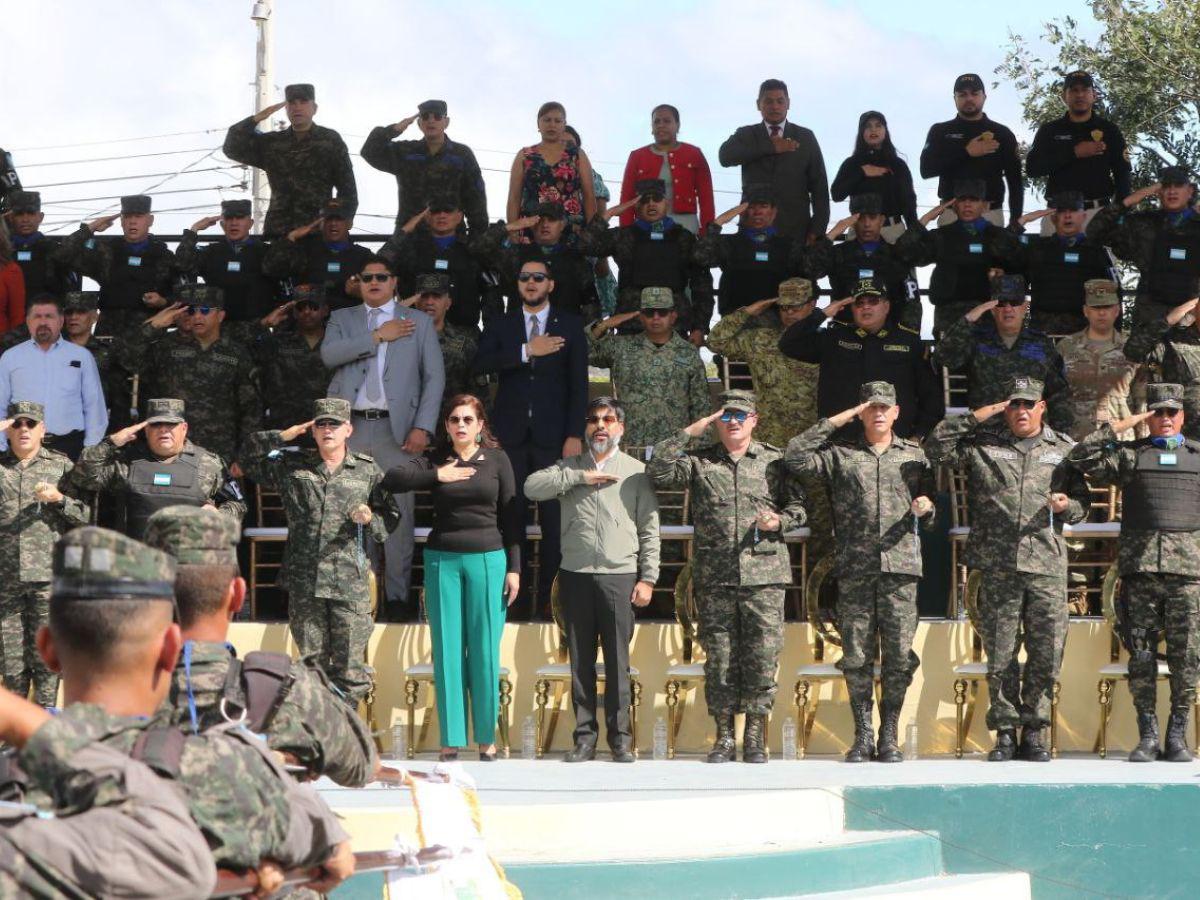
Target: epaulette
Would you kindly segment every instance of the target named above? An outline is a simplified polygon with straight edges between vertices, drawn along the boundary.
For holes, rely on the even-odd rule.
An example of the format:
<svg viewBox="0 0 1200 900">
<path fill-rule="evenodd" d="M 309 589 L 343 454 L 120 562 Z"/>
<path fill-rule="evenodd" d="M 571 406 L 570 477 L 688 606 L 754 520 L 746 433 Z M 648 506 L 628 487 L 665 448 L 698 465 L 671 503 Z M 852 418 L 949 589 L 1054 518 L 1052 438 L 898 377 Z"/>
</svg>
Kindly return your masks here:
<svg viewBox="0 0 1200 900">
<path fill-rule="evenodd" d="M 920 338 L 920 332 L 905 325 L 897 323 L 896 327 L 897 329 L 914 335 Z"/>
<path fill-rule="evenodd" d="M 374 457 L 370 454 L 355 451 L 351 451 L 351 455 L 357 458 L 367 462 L 375 463 Z"/>
</svg>

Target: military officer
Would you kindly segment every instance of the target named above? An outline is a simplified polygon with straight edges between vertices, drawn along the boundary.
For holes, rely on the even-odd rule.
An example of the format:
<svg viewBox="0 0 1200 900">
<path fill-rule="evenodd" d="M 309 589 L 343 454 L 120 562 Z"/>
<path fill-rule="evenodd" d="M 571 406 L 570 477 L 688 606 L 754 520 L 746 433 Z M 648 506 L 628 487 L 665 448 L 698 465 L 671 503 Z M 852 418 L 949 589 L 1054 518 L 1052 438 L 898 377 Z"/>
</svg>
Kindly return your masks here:
<svg viewBox="0 0 1200 900">
<path fill-rule="evenodd" d="M 278 307 L 261 320 L 262 330 L 251 348 L 253 361 L 259 373 L 266 423 L 272 427 L 285 427 L 310 415 L 313 401 L 326 396 L 332 375 L 321 359 L 320 346 L 325 334 L 330 309 L 322 286 L 300 285 L 293 292 L 292 299 Z"/>
<path fill-rule="evenodd" d="M 370 456 L 350 451 L 346 443 L 353 429 L 349 401 L 325 397 L 314 403 L 311 420 L 280 431 L 262 431 L 251 436 L 246 454 L 248 475 L 281 494 L 290 529 L 281 578 L 289 593 L 289 626 L 303 657 L 314 657 L 336 686 L 356 704 L 371 688 L 372 674 L 363 661 L 372 625 L 365 538 L 382 544 L 399 523 L 400 511 L 392 495 L 382 489 L 383 474 Z M 317 447 L 315 451 L 283 449 L 310 428 Z"/>
<path fill-rule="evenodd" d="M 21 268 L 27 299 L 45 293 L 52 293 L 60 296 L 69 290 L 79 289 L 80 277 L 63 264 L 58 255 L 63 238 L 45 235 L 39 230 L 45 216 L 41 209 L 41 193 L 34 191 L 16 191 L 11 198 L 11 210 L 7 219 L 9 226 L 14 259 Z"/>
<path fill-rule="evenodd" d="M 963 467 L 966 471 L 971 505 L 971 527 L 964 554 L 965 565 L 984 574 L 978 605 L 988 670 L 989 707 L 986 724 L 998 734 L 989 761 L 1010 761 L 1017 752 L 1016 727 L 1023 726 L 1019 755 L 1030 761 L 1049 761 L 1050 753 L 1043 743 L 1042 730 L 1048 725 L 1052 695 L 1060 667 L 1067 626 L 1067 547 L 1061 535 L 1062 524 L 1082 521 L 1091 499 L 1082 475 L 1064 462 L 1073 442 L 1042 424 L 1046 408 L 1043 383 L 1022 375 L 1011 380 L 1006 399 L 942 421 L 923 443 L 931 464 Z M 1028 655 L 1023 674 L 1016 657 L 1022 640 Z"/>
<path fill-rule="evenodd" d="M 834 572 L 838 581 L 837 621 L 844 652 L 838 664 L 846 680 L 855 720 L 855 741 L 845 756 L 846 762 L 903 761 L 898 734 L 899 713 L 919 660 L 911 648 L 917 627 L 917 585 L 923 570 L 917 523 L 932 528 L 935 486 L 933 472 L 918 442 L 897 437 L 891 429 L 899 413 L 894 387 L 886 382 L 872 381 L 860 387 L 860 404 L 815 424 L 789 442 L 785 459 L 792 471 L 821 477 L 838 500 L 833 510 L 838 547 Z M 871 734 L 875 647 L 880 647 L 882 680 L 881 719 L 877 748 Z M 863 423 L 863 433 L 851 442 L 834 441 L 835 432 L 856 417 Z"/>
<path fill-rule="evenodd" d="M 610 369 L 615 392 L 621 399 L 627 413 L 626 438 L 629 446 L 639 447 L 652 445 L 678 431 L 681 427 L 706 415 L 711 406 L 706 373 L 698 349 L 675 332 L 677 317 L 672 290 L 665 287 L 642 288 L 639 312 L 622 313 L 588 326 L 589 360 L 591 366 Z M 635 318 L 639 320 L 643 330 L 637 334 L 618 334 L 610 331 Z"/>
<path fill-rule="evenodd" d="M 1185 419 L 1184 389 L 1180 384 L 1158 383 L 1147 386 L 1147 412 L 1102 426 L 1074 447 L 1068 459 L 1095 483 L 1119 485 L 1122 490 L 1122 525 L 1117 564 L 1121 579 L 1124 640 L 1130 653 L 1128 682 L 1137 713 L 1139 742 L 1129 756 L 1130 762 L 1146 762 L 1161 758 L 1175 763 L 1192 760 L 1187 741 L 1187 724 L 1196 696 L 1200 644 L 1200 444 L 1180 433 Z M 1157 649 L 1160 638 L 1165 636 L 1171 711 L 1161 757 L 1156 709 Z M 1119 441 L 1117 434 L 1146 421 L 1151 436 L 1133 441 Z"/>
<path fill-rule="evenodd" d="M 168 505 L 185 504 L 197 506 L 212 505 L 236 523 L 241 523 L 247 508 L 240 486 L 217 455 L 194 445 L 188 438 L 189 425 L 184 416 L 186 406 L 182 400 L 162 398 L 146 401 L 146 419 L 137 424 L 115 432 L 94 446 L 85 449 L 71 476 L 72 482 L 82 490 L 106 492 L 123 510 L 126 533 L 140 539 L 153 512 Z M 141 431 L 145 431 L 146 443 L 133 443 Z"/>
<path fill-rule="evenodd" d="M 1181 384 L 1183 388 L 1185 415 L 1182 426 L 1183 434 L 1192 439 L 1200 439 L 1200 326 L 1195 312 L 1198 300 L 1192 298 L 1169 310 L 1161 317 L 1136 323 L 1124 347 L 1125 357 L 1132 362 L 1146 364 L 1157 373 L 1158 379 Z"/>
<path fill-rule="evenodd" d="M 787 471 L 781 451 L 752 438 L 758 415 L 754 393 L 732 389 L 719 396 L 719 410 L 696 421 L 655 446 L 647 470 L 658 489 L 691 489 L 694 529 L 693 583 L 699 615 L 699 638 L 705 649 L 705 699 L 718 728 L 707 762 L 720 763 L 736 759 L 735 714 L 746 713 L 742 760 L 752 763 L 767 762 L 765 726 L 775 698 L 778 655 L 782 645 L 785 586 L 793 580 L 784 533 L 805 523 L 804 493 L 799 481 Z M 688 451 L 687 447 L 714 423 L 719 442 Z"/>
<path fill-rule="evenodd" d="M 444 402 L 460 394 L 470 394 L 483 397 L 486 393 L 486 380 L 472 374 L 471 367 L 478 345 L 479 333 L 476 328 L 459 326 L 448 319 L 448 311 L 454 307 L 451 280 L 445 273 L 436 272 L 417 276 L 414 286 L 416 291 L 415 307 L 432 317 L 441 350 L 445 374 Z"/>
<path fill-rule="evenodd" d="M 285 87 L 285 99 L 231 126 L 224 141 L 223 152 L 229 159 L 261 169 L 266 173 L 271 189 L 271 202 L 262 227 L 266 239 L 278 238 L 314 219 L 323 203 L 334 193 L 345 204 L 357 206 L 356 182 L 348 150 L 338 132 L 313 123 L 317 108 L 314 85 L 292 84 Z M 258 132 L 256 126 L 284 107 L 291 126 L 281 131 Z"/>
<path fill-rule="evenodd" d="M 373 255 L 369 248 L 351 241 L 350 236 L 356 209 L 353 205 L 335 197 L 321 206 L 319 218 L 290 230 L 282 237 L 272 242 L 263 259 L 263 271 L 271 277 L 287 280 L 294 284 L 323 285 L 332 310 L 357 304 L 360 300 L 357 277 Z"/>
<path fill-rule="evenodd" d="M 45 431 L 43 406 L 36 401 L 11 401 L 0 427 L 8 437 L 8 447 L 0 456 L 0 482 L 3 486 L 3 498 L 0 502 L 0 569 L 4 578 L 0 593 L 0 648 L 5 686 L 22 697 L 27 696 L 32 678 L 35 701 L 44 708 L 56 705 L 58 680 L 38 655 L 35 640 L 38 629 L 46 623 L 50 590 L 50 559 L 54 541 L 62 532 L 87 523 L 90 511 L 78 492 L 67 481 L 72 465 L 67 456 L 43 447 Z"/>
<path fill-rule="evenodd" d="M 67 291 L 63 298 L 64 324 L 62 334 L 64 338 L 90 351 L 95 359 L 108 409 L 110 426 L 128 424 L 131 416 L 130 376 L 117 363 L 112 354 L 113 341 L 111 337 L 97 336 L 94 331 L 98 318 L 98 291 Z"/>
</svg>

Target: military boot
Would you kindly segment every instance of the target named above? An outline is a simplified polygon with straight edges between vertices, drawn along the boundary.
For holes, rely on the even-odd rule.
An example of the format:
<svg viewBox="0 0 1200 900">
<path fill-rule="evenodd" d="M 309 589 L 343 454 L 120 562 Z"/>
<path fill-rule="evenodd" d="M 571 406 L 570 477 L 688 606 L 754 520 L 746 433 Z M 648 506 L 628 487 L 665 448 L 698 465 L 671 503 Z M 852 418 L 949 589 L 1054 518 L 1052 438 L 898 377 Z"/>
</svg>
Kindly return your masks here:
<svg viewBox="0 0 1200 900">
<path fill-rule="evenodd" d="M 1011 761 L 1014 757 L 1017 749 L 1016 730 L 1012 727 L 999 729 L 997 733 L 996 743 L 993 749 L 988 753 L 988 761 Z"/>
<path fill-rule="evenodd" d="M 1155 713 L 1138 709 L 1137 714 L 1137 721 L 1140 739 L 1138 745 L 1129 753 L 1128 762 L 1148 762 L 1157 760 L 1159 756 L 1159 735 L 1157 717 Z"/>
<path fill-rule="evenodd" d="M 1022 732 L 1020 750 L 1020 758 L 1032 762 L 1050 762 L 1051 754 L 1042 742 L 1042 730 L 1037 728 L 1025 727 Z"/>
<path fill-rule="evenodd" d="M 1188 747 L 1186 733 L 1189 715 L 1189 707 L 1173 707 L 1169 717 L 1161 759 L 1173 762 L 1186 762 L 1191 761 L 1193 757 Z"/>
<path fill-rule="evenodd" d="M 710 763 L 722 763 L 736 760 L 736 739 L 734 731 L 734 713 L 715 716 L 717 730 L 716 739 L 705 760 Z"/>
<path fill-rule="evenodd" d="M 743 762 L 750 763 L 766 763 L 768 759 L 765 738 L 767 715 L 761 714 L 747 713 L 743 737 Z"/>
<path fill-rule="evenodd" d="M 864 700 L 852 700 L 851 704 L 855 725 L 855 737 L 853 743 L 845 755 L 845 761 L 851 763 L 860 763 L 870 761 L 874 753 L 872 715 L 872 700 L 868 698 Z"/>
<path fill-rule="evenodd" d="M 904 756 L 900 749 L 898 741 L 898 723 L 900 712 L 899 708 L 894 708 L 884 705 L 881 709 L 881 722 L 879 730 L 875 757 L 878 762 L 892 763 L 904 761 Z"/>
</svg>

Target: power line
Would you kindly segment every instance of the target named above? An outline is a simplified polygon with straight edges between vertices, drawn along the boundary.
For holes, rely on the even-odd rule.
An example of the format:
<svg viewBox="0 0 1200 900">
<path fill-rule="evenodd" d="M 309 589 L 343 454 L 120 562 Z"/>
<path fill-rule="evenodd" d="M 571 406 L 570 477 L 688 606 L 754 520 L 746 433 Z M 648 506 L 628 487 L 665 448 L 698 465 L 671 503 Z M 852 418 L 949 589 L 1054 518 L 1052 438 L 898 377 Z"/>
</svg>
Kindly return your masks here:
<svg viewBox="0 0 1200 900">
<path fill-rule="evenodd" d="M 54 187 L 80 185 L 129 180 L 136 180 L 142 178 L 160 177 L 167 175 L 174 177 L 177 173 L 141 173 L 133 175 L 108 177 L 35 185 L 31 186 L 29 190 L 37 190 Z M 229 165 L 190 170 L 187 174 L 193 174 L 205 172 L 225 171 L 244 168 L 238 165 Z"/>
<path fill-rule="evenodd" d="M 66 149 L 80 147 L 134 142 L 182 136 L 188 136 L 202 134 L 209 134 L 228 131 L 227 127 L 208 129 L 123 138 L 55 145 L 51 145 L 17 148 L 9 152 L 24 152 L 45 150 Z"/>
<path fill-rule="evenodd" d="M 216 148 L 192 148 L 190 149 L 128 155 L 90 158 L 29 163 L 22 161 L 21 170 L 38 167 L 48 167 L 113 161 L 117 161 L 197 153 Z"/>
<path fill-rule="evenodd" d="M 219 191 L 235 189 L 246 190 L 248 186 L 244 181 L 234 185 L 216 185 L 207 187 L 186 189 L 158 190 L 143 191 L 140 193 L 149 196 L 160 196 L 174 194 L 202 192 L 215 190 Z M 55 203 L 89 203 L 107 200 L 121 199 L 122 195 L 106 195 L 100 196 L 59 201 Z"/>
</svg>

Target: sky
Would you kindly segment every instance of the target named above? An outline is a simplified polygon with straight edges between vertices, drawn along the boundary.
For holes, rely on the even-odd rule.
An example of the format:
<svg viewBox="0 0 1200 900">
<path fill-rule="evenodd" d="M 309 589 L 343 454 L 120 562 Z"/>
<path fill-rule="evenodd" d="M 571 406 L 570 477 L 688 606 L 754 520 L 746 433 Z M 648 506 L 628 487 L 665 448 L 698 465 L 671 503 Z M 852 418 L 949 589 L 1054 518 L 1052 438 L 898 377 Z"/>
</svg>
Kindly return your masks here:
<svg viewBox="0 0 1200 900">
<path fill-rule="evenodd" d="M 953 116 L 951 88 L 957 74 L 976 71 L 991 86 L 1011 31 L 1037 40 L 1044 21 L 1070 14 L 1094 29 L 1084 0 L 1015 0 L 994 4 L 881 2 L 721 0 L 560 4 L 374 0 L 275 0 L 275 84 L 315 83 L 321 123 L 340 132 L 355 155 L 371 128 L 410 116 L 422 99 L 446 99 L 450 109 L 450 136 L 473 147 L 485 174 L 491 218 L 502 218 L 509 166 L 518 148 L 536 142 L 535 109 L 549 98 L 562 101 L 590 156 L 616 196 L 627 153 L 649 141 L 649 111 L 657 103 L 669 102 L 681 109 L 681 140 L 700 145 L 713 167 L 718 211 L 737 205 L 739 174 L 717 165 L 717 147 L 737 126 L 758 120 L 754 102 L 760 80 L 777 76 L 790 84 L 791 120 L 815 130 L 831 177 L 851 149 L 859 113 L 878 108 L 888 116 L 894 141 L 914 169 L 929 125 Z M 6 12 L 6 33 L 29 38 L 6 41 L 0 145 L 11 152 L 25 187 L 42 190 L 48 232 L 66 233 L 82 220 L 116 210 L 120 194 L 155 192 L 156 232 L 175 233 L 219 209 L 220 199 L 250 196 L 237 187 L 249 178 L 219 153 L 226 128 L 252 112 L 256 30 L 249 17 L 252 0 L 127 0 L 101 4 L 63 0 L 12 5 Z M 354 156 L 360 203 L 357 231 L 388 232 L 397 207 L 394 177 L 371 168 Z M 1003 83 L 990 89 L 986 112 L 1029 140 L 1014 90 Z M 919 206 L 933 205 L 935 182 L 917 182 Z M 1025 209 L 1041 207 L 1031 195 Z"/>
</svg>

